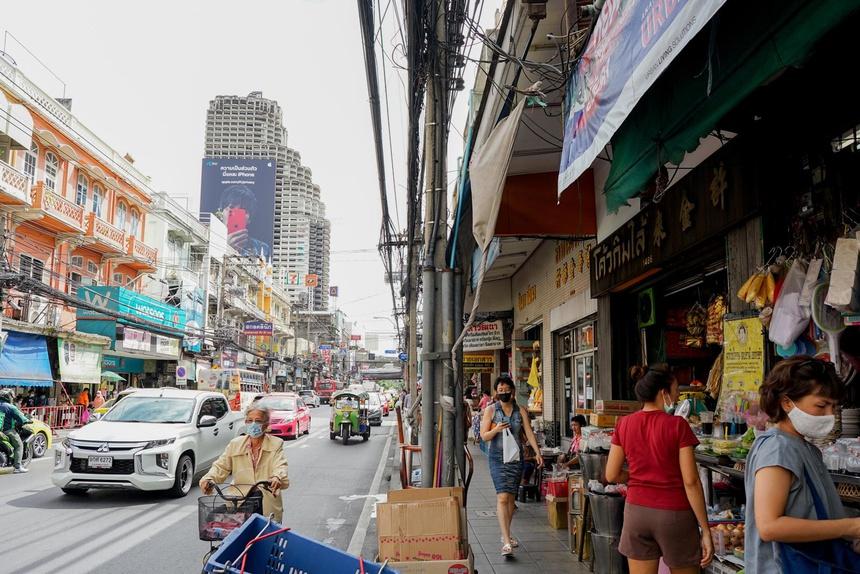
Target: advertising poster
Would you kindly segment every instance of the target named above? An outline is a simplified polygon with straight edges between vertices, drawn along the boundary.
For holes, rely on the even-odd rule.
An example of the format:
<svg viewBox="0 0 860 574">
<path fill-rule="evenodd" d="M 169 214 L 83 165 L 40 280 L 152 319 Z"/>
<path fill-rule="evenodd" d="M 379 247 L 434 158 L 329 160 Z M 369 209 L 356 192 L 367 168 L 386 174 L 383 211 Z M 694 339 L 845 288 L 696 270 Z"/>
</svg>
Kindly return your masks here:
<svg viewBox="0 0 860 574">
<path fill-rule="evenodd" d="M 191 289 L 185 290 L 180 307 L 184 310 L 186 319 L 185 330 L 185 336 L 181 344 L 186 351 L 198 353 L 202 350 L 204 319 L 204 306 L 205 296 L 202 288 L 194 287 Z"/>
<path fill-rule="evenodd" d="M 73 342 L 63 339 L 58 339 L 58 355 L 61 379 L 63 382 L 74 383 L 92 384 L 100 382 L 102 357 L 101 348 L 97 346 Z"/>
<path fill-rule="evenodd" d="M 724 321 L 724 343 L 723 392 L 757 392 L 764 376 L 764 337 L 761 323 L 757 317 Z"/>
<path fill-rule="evenodd" d="M 202 178 L 200 208 L 201 213 L 213 213 L 227 225 L 227 243 L 244 255 L 260 257 L 267 261 L 271 260 L 274 224 L 275 160 L 259 159 L 204 158 L 202 162 Z"/>
</svg>

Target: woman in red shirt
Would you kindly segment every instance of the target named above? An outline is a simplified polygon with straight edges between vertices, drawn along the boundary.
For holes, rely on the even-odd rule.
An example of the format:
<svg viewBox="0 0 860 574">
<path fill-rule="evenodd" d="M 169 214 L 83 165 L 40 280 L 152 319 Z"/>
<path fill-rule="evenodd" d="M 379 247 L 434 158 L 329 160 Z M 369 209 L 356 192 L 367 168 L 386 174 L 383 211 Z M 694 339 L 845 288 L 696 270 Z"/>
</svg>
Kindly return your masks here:
<svg viewBox="0 0 860 574">
<path fill-rule="evenodd" d="M 678 382 L 667 366 L 633 367 L 631 377 L 636 381 L 635 392 L 637 399 L 644 404 L 641 410 L 620 420 L 614 433 L 605 476 L 611 482 L 628 482 L 628 491 L 619 551 L 628 558 L 630 574 L 657 574 L 661 556 L 673 574 L 695 574 L 712 561 L 713 550 L 703 492 L 694 457 L 694 449 L 698 442 L 685 419 L 668 414 L 678 397 Z M 622 470 L 626 459 L 629 471 Z"/>
</svg>

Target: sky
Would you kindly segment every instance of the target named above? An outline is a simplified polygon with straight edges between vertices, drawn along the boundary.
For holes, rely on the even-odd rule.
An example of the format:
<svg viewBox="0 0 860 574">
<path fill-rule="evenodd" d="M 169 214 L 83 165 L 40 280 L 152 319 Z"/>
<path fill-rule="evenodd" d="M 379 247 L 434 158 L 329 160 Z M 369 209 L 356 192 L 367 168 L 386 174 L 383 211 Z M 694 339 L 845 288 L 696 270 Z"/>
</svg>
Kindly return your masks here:
<svg viewBox="0 0 860 574">
<path fill-rule="evenodd" d="M 215 95 L 245 95 L 254 90 L 281 103 L 290 147 L 299 150 L 322 194 L 332 226 L 331 285 L 339 287 L 340 297 L 332 302 L 356 322 L 358 332 L 380 332 L 380 348 L 392 348 L 392 301 L 377 250 L 381 209 L 357 7 L 355 0 L 245 0 L 241 3 L 218 0 L 152 0 L 133 11 L 131 3 L 112 0 L 43 0 L 4 4 L 2 26 L 6 48 L 24 73 L 52 95 L 71 97 L 75 116 L 120 153 L 130 153 L 141 171 L 152 178 L 152 188 L 166 192 L 196 213 L 199 207 L 200 165 L 204 144 L 205 112 Z M 380 90 L 388 83 L 389 114 L 382 108 L 390 210 L 405 225 L 405 197 L 406 109 L 405 74 L 385 58 L 386 74 L 380 77 Z M 401 0 L 379 1 L 384 21 L 377 45 L 377 63 L 382 75 L 381 45 L 396 63 L 404 61 L 394 9 Z M 465 90 L 458 99 L 452 123 L 449 170 L 456 169 L 467 99 Z M 487 1 L 481 22 L 488 25 L 500 0 Z M 471 87 L 475 73 L 473 68 L 466 70 L 466 85 Z M 18 42 L 32 52 L 51 72 L 40 66 Z"/>
</svg>

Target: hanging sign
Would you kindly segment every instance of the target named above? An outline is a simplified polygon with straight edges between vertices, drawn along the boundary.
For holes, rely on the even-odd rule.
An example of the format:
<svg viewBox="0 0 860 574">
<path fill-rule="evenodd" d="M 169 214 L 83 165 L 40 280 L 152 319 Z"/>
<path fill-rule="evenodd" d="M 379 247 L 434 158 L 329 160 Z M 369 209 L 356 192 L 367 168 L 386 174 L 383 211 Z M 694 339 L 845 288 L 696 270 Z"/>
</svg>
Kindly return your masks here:
<svg viewBox="0 0 860 574">
<path fill-rule="evenodd" d="M 503 321 L 497 321 L 477 323 L 469 328 L 463 343 L 463 352 L 504 349 L 504 336 Z"/>
<path fill-rule="evenodd" d="M 743 319 L 727 320 L 724 324 L 724 350 L 723 379 L 722 390 L 729 393 L 734 391 L 749 392 L 757 392 L 763 379 L 764 373 L 764 337 L 761 323 L 757 317 Z"/>
</svg>

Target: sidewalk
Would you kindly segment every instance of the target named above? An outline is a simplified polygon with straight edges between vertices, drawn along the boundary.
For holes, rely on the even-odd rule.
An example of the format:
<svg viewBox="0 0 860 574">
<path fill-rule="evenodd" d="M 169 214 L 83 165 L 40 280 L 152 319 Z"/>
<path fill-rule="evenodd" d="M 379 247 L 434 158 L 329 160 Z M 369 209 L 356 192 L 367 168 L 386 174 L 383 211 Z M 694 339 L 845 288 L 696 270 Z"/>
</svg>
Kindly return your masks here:
<svg viewBox="0 0 860 574">
<path fill-rule="evenodd" d="M 556 530 L 549 526 L 544 502 L 517 503 L 519 508 L 514 515 L 511 534 L 521 542 L 512 559 L 507 559 L 501 556 L 500 532 L 496 515 L 496 495 L 489 473 L 487 457 L 475 446 L 469 445 L 475 464 L 474 473 L 468 494 L 467 509 L 469 528 L 469 540 L 475 559 L 475 568 L 479 574 L 495 574 L 540 572 L 544 574 L 584 574 L 590 571 L 587 563 L 580 563 L 575 555 L 570 553 L 568 529 Z"/>
</svg>

